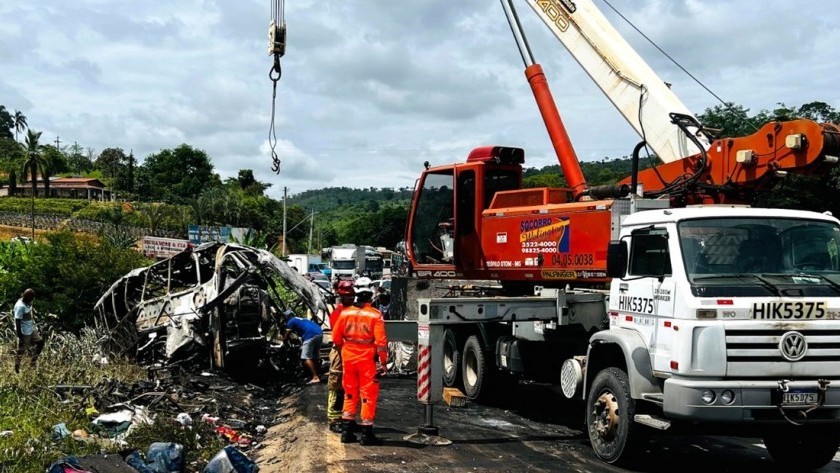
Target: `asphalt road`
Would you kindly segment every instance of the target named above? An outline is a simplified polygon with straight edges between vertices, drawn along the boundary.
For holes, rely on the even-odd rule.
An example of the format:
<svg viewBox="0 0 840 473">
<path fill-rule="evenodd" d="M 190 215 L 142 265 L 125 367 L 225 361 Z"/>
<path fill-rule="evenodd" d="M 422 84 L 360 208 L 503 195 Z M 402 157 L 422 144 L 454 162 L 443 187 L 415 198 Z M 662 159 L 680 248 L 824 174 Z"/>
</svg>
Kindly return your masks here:
<svg viewBox="0 0 840 473">
<path fill-rule="evenodd" d="M 434 417 L 441 436 L 454 442 L 449 446 L 419 446 L 406 441 L 403 437 L 417 432 L 417 426 L 423 422 L 423 406 L 416 401 L 416 380 L 412 378 L 385 378 L 383 382 L 377 417 L 377 433 L 387 441 L 383 447 L 363 447 L 357 444 L 342 445 L 340 458 L 331 460 L 330 465 L 344 471 L 365 472 L 491 471 L 602 472 L 728 472 L 779 472 L 768 455 L 760 440 L 731 437 L 676 436 L 657 436 L 651 442 L 640 464 L 632 470 L 614 467 L 601 463 L 592 451 L 583 428 L 581 405 L 561 402 L 562 395 L 547 385 L 520 385 L 517 392 L 491 406 L 469 403 L 464 407 L 435 406 Z M 327 388 L 323 385 L 307 387 L 302 410 L 311 423 L 325 423 L 324 404 Z M 819 472 L 840 472 L 840 455 Z M 335 445 L 338 436 L 323 429 L 326 442 Z"/>
</svg>

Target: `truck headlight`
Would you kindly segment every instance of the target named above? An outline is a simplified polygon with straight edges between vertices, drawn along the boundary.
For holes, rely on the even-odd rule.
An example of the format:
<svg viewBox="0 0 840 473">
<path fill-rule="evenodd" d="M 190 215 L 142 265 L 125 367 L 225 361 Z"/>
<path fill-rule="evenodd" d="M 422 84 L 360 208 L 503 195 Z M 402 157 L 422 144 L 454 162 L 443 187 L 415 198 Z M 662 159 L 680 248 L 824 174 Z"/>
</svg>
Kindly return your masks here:
<svg viewBox="0 0 840 473">
<path fill-rule="evenodd" d="M 724 390 L 721 394 L 720 396 L 721 402 L 727 405 L 731 404 L 734 402 L 735 398 L 735 393 L 731 390 Z"/>
<path fill-rule="evenodd" d="M 701 399 L 705 404 L 709 405 L 713 404 L 716 398 L 716 395 L 714 391 L 710 390 L 704 390 L 702 394 L 701 395 Z"/>
</svg>

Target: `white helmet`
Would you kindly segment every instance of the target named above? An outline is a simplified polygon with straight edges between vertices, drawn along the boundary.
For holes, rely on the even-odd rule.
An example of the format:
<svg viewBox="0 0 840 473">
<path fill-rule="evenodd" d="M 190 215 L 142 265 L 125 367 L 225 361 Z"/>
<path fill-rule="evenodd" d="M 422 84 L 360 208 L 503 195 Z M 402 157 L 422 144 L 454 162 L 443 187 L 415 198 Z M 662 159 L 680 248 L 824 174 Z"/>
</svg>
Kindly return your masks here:
<svg viewBox="0 0 840 473">
<path fill-rule="evenodd" d="M 356 293 L 364 292 L 373 293 L 372 282 L 370 278 L 366 277 L 359 277 L 354 284 L 354 288 Z"/>
</svg>

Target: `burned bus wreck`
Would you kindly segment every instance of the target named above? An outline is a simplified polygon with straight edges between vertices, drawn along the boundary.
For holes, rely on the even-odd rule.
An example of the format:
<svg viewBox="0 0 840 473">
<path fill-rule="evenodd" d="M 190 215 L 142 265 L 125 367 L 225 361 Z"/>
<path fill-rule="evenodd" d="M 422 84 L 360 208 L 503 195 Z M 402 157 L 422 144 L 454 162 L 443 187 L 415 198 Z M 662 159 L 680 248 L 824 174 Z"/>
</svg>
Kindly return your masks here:
<svg viewBox="0 0 840 473">
<path fill-rule="evenodd" d="M 96 325 L 106 348 L 114 352 L 136 357 L 142 361 L 168 362 L 205 354 L 209 356 L 213 367 L 224 368 L 228 358 L 237 354 L 260 355 L 281 326 L 286 313 L 311 314 L 314 319 L 323 320 L 328 310 L 322 289 L 306 279 L 268 251 L 232 244 L 209 243 L 184 251 L 147 267 L 137 268 L 116 281 L 96 303 Z"/>
</svg>

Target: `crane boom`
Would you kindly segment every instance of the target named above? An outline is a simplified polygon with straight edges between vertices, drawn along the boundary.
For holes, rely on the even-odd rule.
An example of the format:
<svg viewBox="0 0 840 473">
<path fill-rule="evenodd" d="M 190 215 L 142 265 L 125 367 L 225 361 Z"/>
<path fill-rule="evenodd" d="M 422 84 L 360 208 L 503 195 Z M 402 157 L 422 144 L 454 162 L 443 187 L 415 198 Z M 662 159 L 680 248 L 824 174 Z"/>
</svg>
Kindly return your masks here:
<svg viewBox="0 0 840 473">
<path fill-rule="evenodd" d="M 591 0 L 527 0 L 528 4 L 561 42 L 635 130 L 649 145 L 663 162 L 668 163 L 696 154 L 699 150 L 687 140 L 682 131 L 671 122 L 669 114 L 692 115 L 690 111 L 628 43 L 620 35 Z M 709 141 L 700 133 L 698 138 L 708 151 Z"/>
</svg>

